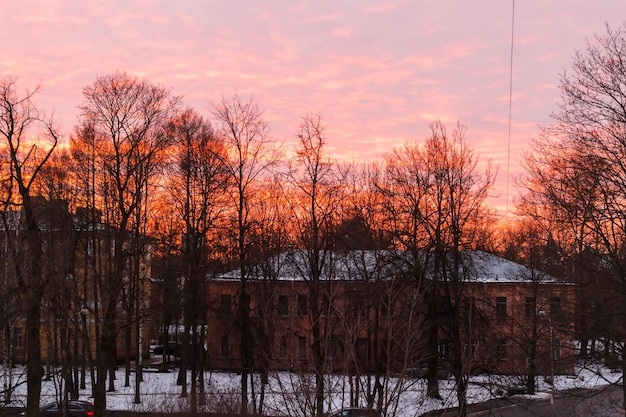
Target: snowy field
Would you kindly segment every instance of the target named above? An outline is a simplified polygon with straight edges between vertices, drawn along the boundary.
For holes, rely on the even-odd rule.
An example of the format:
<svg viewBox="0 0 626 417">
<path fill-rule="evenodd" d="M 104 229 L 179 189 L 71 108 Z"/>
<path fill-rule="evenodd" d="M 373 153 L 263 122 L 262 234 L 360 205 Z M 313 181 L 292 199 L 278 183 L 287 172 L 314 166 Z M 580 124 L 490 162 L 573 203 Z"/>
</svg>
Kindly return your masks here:
<svg viewBox="0 0 626 417">
<path fill-rule="evenodd" d="M 135 373 L 130 374 L 130 386 L 124 388 L 125 372 L 121 368 L 117 373 L 114 392 L 107 392 L 107 410 L 162 411 L 172 412 L 189 410 L 189 399 L 180 397 L 181 387 L 176 384 L 177 374 L 175 370 L 168 373 L 144 372 L 143 381 L 140 385 L 140 403 L 135 404 Z M 383 412 L 386 417 L 416 417 L 430 410 L 456 406 L 456 397 L 453 380 L 441 380 L 440 390 L 443 400 L 426 399 L 425 394 L 425 381 L 421 379 L 392 380 L 386 389 L 387 407 Z M 307 377 L 285 372 L 270 375 L 269 384 L 265 386 L 263 413 L 269 415 L 285 415 L 296 417 L 308 415 L 307 399 L 312 391 L 312 381 Z M 205 393 L 207 401 L 203 411 L 216 412 L 236 412 L 238 408 L 240 375 L 229 373 L 207 372 L 205 376 Z M 580 367 L 576 375 L 555 377 L 555 388 L 545 382 L 542 376 L 538 377 L 538 396 L 548 395 L 554 390 L 597 387 L 614 383 L 621 383 L 622 374 L 600 366 Z M 502 396 L 509 387 L 522 385 L 520 377 L 486 376 L 473 377 L 468 393 L 469 403 L 476 403 Z M 324 411 L 332 412 L 350 404 L 350 379 L 334 376 L 327 379 L 328 402 Z M 17 385 L 10 406 L 24 406 L 26 396 L 25 369 L 18 367 L 12 371 L 13 385 Z M 43 381 L 41 402 L 45 403 L 60 397 L 60 379 L 56 377 Z M 80 391 L 80 399 L 92 400 L 88 382 L 88 388 Z M 255 376 L 255 398 L 260 398 L 260 383 Z M 0 368 L 2 372 L 3 391 L 9 378 L 5 369 Z M 362 390 L 367 389 L 365 381 Z"/>
</svg>

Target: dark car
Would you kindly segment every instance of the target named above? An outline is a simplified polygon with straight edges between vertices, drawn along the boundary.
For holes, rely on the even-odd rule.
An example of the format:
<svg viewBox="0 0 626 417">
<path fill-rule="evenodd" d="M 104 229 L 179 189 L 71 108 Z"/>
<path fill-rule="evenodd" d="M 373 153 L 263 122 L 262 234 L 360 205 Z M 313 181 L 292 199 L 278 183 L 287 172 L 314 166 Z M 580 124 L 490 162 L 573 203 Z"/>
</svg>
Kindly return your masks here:
<svg viewBox="0 0 626 417">
<path fill-rule="evenodd" d="M 333 414 L 328 417 L 381 417 L 380 413 L 376 409 L 364 408 L 353 407 L 349 408 L 345 408 L 340 411 Z"/>
<path fill-rule="evenodd" d="M 92 417 L 94 414 L 94 408 L 92 403 L 87 401 L 73 400 L 67 402 L 67 413 L 64 415 L 63 405 L 58 402 L 54 402 L 43 405 L 40 409 L 42 416 L 54 417 L 61 417 L 65 416 L 70 417 Z"/>
<path fill-rule="evenodd" d="M 168 342 L 167 347 L 167 354 L 176 358 L 180 358 L 182 354 L 182 344 L 174 342 Z M 158 355 L 163 355 L 165 352 L 165 345 L 158 345 L 153 348 L 153 354 Z"/>
</svg>

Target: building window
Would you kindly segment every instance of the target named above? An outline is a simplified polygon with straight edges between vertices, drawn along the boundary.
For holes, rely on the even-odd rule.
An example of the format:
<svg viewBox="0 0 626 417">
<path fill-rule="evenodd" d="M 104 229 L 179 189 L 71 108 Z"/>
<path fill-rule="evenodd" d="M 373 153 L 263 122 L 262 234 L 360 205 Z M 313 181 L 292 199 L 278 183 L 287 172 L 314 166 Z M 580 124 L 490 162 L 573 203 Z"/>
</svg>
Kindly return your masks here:
<svg viewBox="0 0 626 417">
<path fill-rule="evenodd" d="M 443 360 L 447 360 L 448 359 L 449 349 L 449 345 L 447 340 L 441 340 L 438 346 L 439 359 Z"/>
<path fill-rule="evenodd" d="M 496 317 L 499 318 L 503 318 L 507 317 L 507 298 L 505 297 L 497 297 L 496 300 Z"/>
<path fill-rule="evenodd" d="M 308 309 L 307 306 L 307 296 L 302 294 L 298 294 L 298 316 L 302 317 L 307 316 Z"/>
<path fill-rule="evenodd" d="M 279 315 L 284 317 L 289 315 L 289 299 L 287 295 L 279 295 L 278 298 L 278 309 Z"/>
<path fill-rule="evenodd" d="M 507 344 L 507 340 L 505 339 L 499 339 L 496 345 L 496 358 L 497 360 L 504 361 L 508 359 Z"/>
<path fill-rule="evenodd" d="M 221 356 L 224 357 L 229 357 L 229 340 L 228 335 L 223 335 L 221 339 Z"/>
<path fill-rule="evenodd" d="M 324 292 L 323 297 L 323 304 L 322 306 L 323 310 L 322 314 L 330 316 L 333 316 L 335 313 L 331 298 L 329 294 Z"/>
<path fill-rule="evenodd" d="M 329 349 L 329 356 L 332 360 L 334 358 L 339 358 L 343 357 L 343 350 L 342 345 L 341 338 L 335 335 L 331 335 Z"/>
<path fill-rule="evenodd" d="M 532 318 L 535 316 L 536 306 L 536 298 L 534 297 L 526 297 L 525 304 L 525 317 L 528 318 Z"/>
<path fill-rule="evenodd" d="M 24 340 L 23 329 L 20 327 L 15 327 L 13 333 L 13 338 L 12 342 L 13 348 L 20 349 L 24 348 Z"/>
<path fill-rule="evenodd" d="M 465 355 L 466 355 L 468 359 L 473 360 L 475 359 L 477 350 L 477 345 L 476 341 L 471 340 L 469 343 L 465 343 L 464 346 Z"/>
<path fill-rule="evenodd" d="M 279 344 L 279 357 L 282 358 L 286 358 L 287 356 L 287 340 L 286 336 L 282 336 L 280 339 Z"/>
<path fill-rule="evenodd" d="M 300 336 L 299 339 L 299 359 L 303 360 L 307 359 L 307 342 L 305 337 Z"/>
<path fill-rule="evenodd" d="M 367 338 L 357 338 L 355 345 L 355 349 L 357 353 L 361 352 L 365 354 L 368 350 L 368 346 L 369 346 Z"/>
<path fill-rule="evenodd" d="M 381 316 L 384 318 L 392 318 L 393 314 L 393 299 L 390 297 L 385 296 L 382 300 L 381 305 Z"/>
<path fill-rule="evenodd" d="M 556 361 L 560 360 L 561 356 L 561 345 L 560 340 L 556 339 L 552 341 L 551 346 L 551 359 L 552 361 Z"/>
<path fill-rule="evenodd" d="M 466 314 L 468 319 L 471 320 L 475 315 L 477 310 L 476 309 L 476 298 L 473 296 L 468 296 L 463 299 L 463 306 L 465 309 Z"/>
<path fill-rule="evenodd" d="M 363 296 L 363 294 L 355 293 L 352 298 L 352 301 L 355 312 L 355 316 L 356 315 L 360 317 L 366 317 L 368 312 L 368 306 L 367 302 L 366 297 Z"/>
<path fill-rule="evenodd" d="M 220 297 L 220 313 L 224 315 L 227 315 L 231 313 L 231 295 L 229 294 L 221 294 Z"/>
<path fill-rule="evenodd" d="M 561 308 L 561 298 L 557 296 L 552 296 L 550 299 L 550 314 L 552 317 L 556 317 L 560 314 Z"/>
</svg>

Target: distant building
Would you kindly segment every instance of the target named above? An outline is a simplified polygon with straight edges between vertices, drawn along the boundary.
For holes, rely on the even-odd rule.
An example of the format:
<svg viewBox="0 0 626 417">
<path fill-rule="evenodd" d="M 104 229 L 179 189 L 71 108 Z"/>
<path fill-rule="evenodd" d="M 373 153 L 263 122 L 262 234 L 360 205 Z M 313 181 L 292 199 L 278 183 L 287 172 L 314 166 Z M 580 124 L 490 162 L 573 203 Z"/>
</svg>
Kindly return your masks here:
<svg viewBox="0 0 626 417">
<path fill-rule="evenodd" d="M 33 200 L 43 244 L 42 262 L 43 288 L 40 337 L 42 362 L 47 366 L 58 365 L 69 355 L 77 362 L 96 355 L 96 327 L 102 326 L 102 284 L 110 272 L 115 237 L 114 228 L 101 222 L 100 215 L 96 210 L 77 209 L 75 214 L 71 213 L 65 200 L 48 200 L 38 195 Z M 0 212 L 0 257 L 3 267 L 0 271 L 0 322 L 3 326 L 0 336 L 0 361 L 7 363 L 26 363 L 25 316 L 23 291 L 28 290 L 28 281 L 21 287 L 17 264 L 28 266 L 28 254 L 23 251 L 20 240 L 24 225 L 19 211 Z M 151 264 L 152 241 L 142 235 L 142 250 L 129 250 L 129 255 L 125 258 L 126 268 L 124 280 L 142 300 L 135 303 L 140 306 L 146 306 Z M 126 355 L 128 345 L 132 355 L 136 356 L 138 333 L 136 326 L 143 326 L 142 335 L 147 341 L 147 327 L 142 324 L 149 321 L 148 317 L 138 319 L 137 311 L 131 317 L 120 301 L 117 320 L 121 329 L 117 342 L 117 355 L 120 362 Z M 146 342 L 143 351 L 147 355 L 149 346 Z M 66 352 L 69 339 L 72 352 Z"/>
<path fill-rule="evenodd" d="M 246 272 L 254 353 L 255 368 L 268 370 L 291 369 L 312 370 L 312 325 L 319 325 L 322 331 L 325 368 L 330 372 L 368 373 L 386 370 L 404 372 L 419 368 L 426 360 L 426 289 L 430 282 L 428 278 L 418 279 L 419 274 L 406 253 L 395 251 L 367 251 L 330 254 L 321 278 L 317 303 L 320 313 L 315 317 L 310 307 L 309 278 L 303 252 L 296 251 L 273 258 L 265 265 L 256 265 Z M 463 358 L 471 372 L 481 371 L 524 374 L 532 363 L 539 374 L 573 371 L 573 348 L 575 291 L 573 284 L 558 282 L 549 276 L 484 252 L 466 252 L 464 256 L 461 297 L 456 304 L 441 308 L 439 355 L 445 369 L 449 355 L 446 327 L 446 308 L 460 309 Z M 211 369 L 236 370 L 241 368 L 240 335 L 237 318 L 240 295 L 240 270 L 207 279 L 208 309 L 207 331 L 208 365 Z"/>
</svg>

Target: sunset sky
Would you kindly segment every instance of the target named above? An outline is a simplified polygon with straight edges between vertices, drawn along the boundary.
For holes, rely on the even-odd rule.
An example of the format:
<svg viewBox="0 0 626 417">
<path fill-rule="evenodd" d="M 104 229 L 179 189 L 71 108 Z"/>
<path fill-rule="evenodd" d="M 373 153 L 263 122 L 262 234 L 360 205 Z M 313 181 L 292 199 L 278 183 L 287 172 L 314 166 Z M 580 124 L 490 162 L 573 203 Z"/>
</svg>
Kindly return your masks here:
<svg viewBox="0 0 626 417">
<path fill-rule="evenodd" d="M 568 68 L 575 49 L 583 50 L 594 34 L 606 34 L 606 25 L 617 28 L 626 18 L 625 0 L 527 0 L 515 2 L 510 160 L 508 155 L 509 85 L 513 0 L 381 0 L 294 1 L 290 0 L 146 0 L 84 1 L 25 0 L 0 2 L 2 74 L 18 75 L 22 89 L 41 84 L 44 89 L 37 102 L 54 113 L 63 133 L 68 134 L 76 122 L 83 88 L 100 76 L 120 69 L 183 94 L 185 104 L 208 116 L 208 104 L 224 95 L 252 96 L 264 112 L 274 138 L 292 144 L 301 116 L 308 112 L 321 113 L 327 123 L 328 148 L 332 156 L 350 161 L 376 159 L 407 142 L 425 139 L 432 121 L 441 120 L 451 130 L 458 121 L 468 128 L 466 137 L 482 161 L 490 158 L 499 171 L 495 200 L 502 206 L 509 186 L 509 202 L 515 195 L 513 177 L 519 173 L 521 160 L 531 138 L 538 136 L 539 127 L 548 125 L 559 96 L 558 75 Z"/>
</svg>

